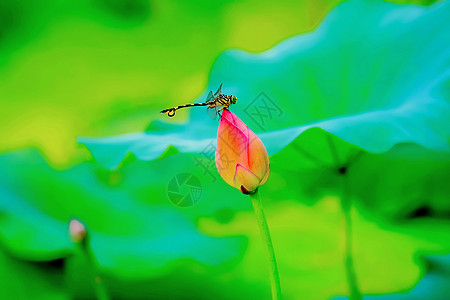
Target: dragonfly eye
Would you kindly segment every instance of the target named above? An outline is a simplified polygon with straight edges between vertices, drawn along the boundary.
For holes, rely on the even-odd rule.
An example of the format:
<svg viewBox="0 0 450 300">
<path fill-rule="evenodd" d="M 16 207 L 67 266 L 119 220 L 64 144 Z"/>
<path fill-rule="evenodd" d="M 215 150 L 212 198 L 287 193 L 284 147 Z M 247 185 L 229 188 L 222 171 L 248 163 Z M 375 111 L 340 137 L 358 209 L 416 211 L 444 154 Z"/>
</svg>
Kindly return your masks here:
<svg viewBox="0 0 450 300">
<path fill-rule="evenodd" d="M 233 95 L 232 94 L 231 99 L 232 104 L 235 104 L 237 100 L 237 97 Z"/>
</svg>

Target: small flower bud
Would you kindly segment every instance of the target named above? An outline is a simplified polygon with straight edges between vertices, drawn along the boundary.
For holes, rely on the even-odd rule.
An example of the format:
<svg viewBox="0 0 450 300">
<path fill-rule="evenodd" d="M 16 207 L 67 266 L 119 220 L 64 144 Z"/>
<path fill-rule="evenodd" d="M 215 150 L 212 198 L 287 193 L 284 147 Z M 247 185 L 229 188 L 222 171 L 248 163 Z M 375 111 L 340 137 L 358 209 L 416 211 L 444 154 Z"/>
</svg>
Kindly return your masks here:
<svg viewBox="0 0 450 300">
<path fill-rule="evenodd" d="M 86 229 L 83 223 L 76 219 L 71 219 L 69 225 L 69 234 L 71 238 L 74 242 L 78 243 L 84 240 L 86 236 Z"/>
</svg>

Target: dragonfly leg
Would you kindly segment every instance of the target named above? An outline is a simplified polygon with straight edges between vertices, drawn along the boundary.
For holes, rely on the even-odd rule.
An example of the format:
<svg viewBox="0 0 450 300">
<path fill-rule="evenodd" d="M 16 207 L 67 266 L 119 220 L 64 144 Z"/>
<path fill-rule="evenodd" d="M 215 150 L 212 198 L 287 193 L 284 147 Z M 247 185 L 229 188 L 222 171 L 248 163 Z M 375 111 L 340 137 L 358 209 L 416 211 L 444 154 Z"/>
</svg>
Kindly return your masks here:
<svg viewBox="0 0 450 300">
<path fill-rule="evenodd" d="M 222 117 L 223 109 L 227 108 L 229 106 L 222 106 L 217 112 L 220 117 Z"/>
<path fill-rule="evenodd" d="M 228 106 L 224 106 L 222 107 L 217 111 L 220 112 L 224 109 L 228 108 Z"/>
</svg>

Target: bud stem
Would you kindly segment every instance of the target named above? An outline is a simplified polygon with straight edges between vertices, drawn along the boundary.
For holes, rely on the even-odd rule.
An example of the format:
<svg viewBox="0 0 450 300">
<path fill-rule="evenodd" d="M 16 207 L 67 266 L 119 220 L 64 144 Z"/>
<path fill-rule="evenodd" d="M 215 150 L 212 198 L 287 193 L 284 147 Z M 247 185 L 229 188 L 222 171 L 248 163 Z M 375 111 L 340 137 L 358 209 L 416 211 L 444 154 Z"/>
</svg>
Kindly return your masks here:
<svg viewBox="0 0 450 300">
<path fill-rule="evenodd" d="M 257 220 L 260 232 L 262 237 L 267 259 L 269 264 L 270 274 L 270 278 L 272 289 L 272 300 L 280 300 L 282 299 L 280 282 L 277 264 L 270 234 L 263 208 L 260 195 L 258 189 L 254 194 L 250 194 L 250 196 L 254 210 Z"/>
<path fill-rule="evenodd" d="M 91 278 L 91 283 L 93 287 L 97 300 L 108 300 L 110 299 L 108 295 L 107 291 L 103 283 L 103 281 L 99 274 L 97 270 L 97 262 L 94 255 L 93 251 L 90 247 L 89 238 L 87 238 L 80 243 L 81 250 L 86 258 L 89 270 L 87 271 Z"/>
<path fill-rule="evenodd" d="M 349 294 L 351 300 L 362 300 L 363 298 L 359 288 L 353 260 L 353 241 L 352 226 L 351 209 L 350 188 L 347 176 L 343 175 L 343 190 L 341 202 L 342 211 L 344 216 L 345 228 L 345 252 L 346 250 L 345 259 L 345 264 L 347 279 L 350 295 Z"/>
</svg>

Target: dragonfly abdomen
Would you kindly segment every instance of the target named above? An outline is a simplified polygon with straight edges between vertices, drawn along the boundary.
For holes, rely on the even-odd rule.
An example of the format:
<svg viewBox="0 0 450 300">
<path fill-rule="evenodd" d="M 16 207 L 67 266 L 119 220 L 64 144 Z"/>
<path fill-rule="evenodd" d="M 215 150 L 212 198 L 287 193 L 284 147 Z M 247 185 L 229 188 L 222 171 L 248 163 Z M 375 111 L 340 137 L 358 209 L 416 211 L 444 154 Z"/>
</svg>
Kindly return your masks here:
<svg viewBox="0 0 450 300">
<path fill-rule="evenodd" d="M 182 105 L 171 108 L 166 109 L 161 111 L 161 113 L 167 113 L 169 117 L 173 117 L 175 114 L 176 110 L 183 108 L 191 107 L 196 106 L 208 106 L 208 104 L 206 103 L 192 103 L 194 104 L 190 104 Z"/>
</svg>

